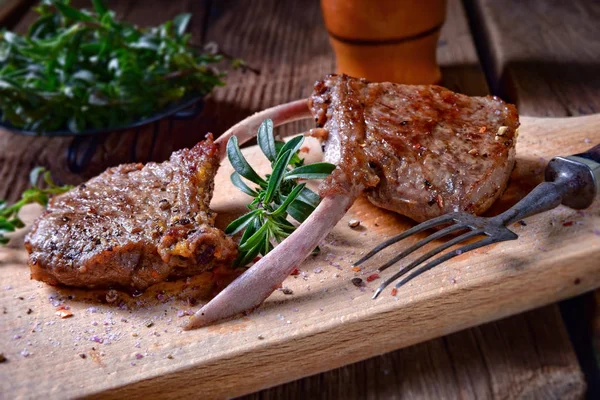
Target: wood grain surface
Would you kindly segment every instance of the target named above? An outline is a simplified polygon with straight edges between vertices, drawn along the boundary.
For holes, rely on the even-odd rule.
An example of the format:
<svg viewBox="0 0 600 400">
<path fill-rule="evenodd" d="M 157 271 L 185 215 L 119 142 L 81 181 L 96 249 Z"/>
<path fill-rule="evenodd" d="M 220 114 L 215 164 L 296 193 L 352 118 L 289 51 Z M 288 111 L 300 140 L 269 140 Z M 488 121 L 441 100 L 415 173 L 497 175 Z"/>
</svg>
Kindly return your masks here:
<svg viewBox="0 0 600 400">
<path fill-rule="evenodd" d="M 391 252 L 384 252 L 358 272 L 351 270 L 351 262 L 384 238 L 405 230 L 411 223 L 400 216 L 379 209 L 362 200 L 357 202 L 321 246 L 322 252 L 301 264 L 299 275 L 289 277 L 283 285 L 293 292 L 292 296 L 278 290 L 255 313 L 208 328 L 185 332 L 177 326 L 186 319 L 177 318 L 191 309 L 179 283 L 168 283 L 132 300 L 123 294 L 112 304 L 99 303 L 89 292 L 66 289 L 55 289 L 28 279 L 25 251 L 20 248 L 0 253 L 3 257 L 0 298 L 4 308 L 0 317 L 0 344 L 10 362 L 1 364 L 3 392 L 10 397 L 34 397 L 42 393 L 49 397 L 72 397 L 97 393 L 117 397 L 152 395 L 156 397 L 185 396 L 201 393 L 203 398 L 230 397 L 320 372 L 563 299 L 600 286 L 600 248 L 595 230 L 600 223 L 600 200 L 582 213 L 562 207 L 527 219 L 527 225 L 515 224 L 512 228 L 521 236 L 518 241 L 504 243 L 462 255 L 409 283 L 393 297 L 388 289 L 376 302 L 370 298 L 380 279 L 359 288 L 350 283 L 353 277 L 367 278 Z M 542 178 L 543 168 L 550 155 L 575 153 L 590 147 L 586 142 L 600 140 L 596 127 L 600 116 L 565 119 L 542 119 L 524 118 L 517 147 L 518 161 L 509 188 L 493 212 L 509 207 Z M 530 376 L 512 366 L 514 385 L 502 388 L 513 397 L 545 392 L 565 398 L 580 394 L 582 387 L 563 379 L 561 364 L 548 374 Z M 248 199 L 227 181 L 232 169 L 225 161 L 218 172 L 212 208 L 219 214 L 221 226 L 242 212 Z M 259 173 L 268 171 L 268 163 L 255 146 L 244 151 Z M 320 158 L 320 145 L 312 141 L 307 156 L 310 162 Z M 67 305 L 74 316 L 62 320 L 55 311 Z M 361 228 L 354 230 L 347 225 L 349 219 L 361 219 Z M 192 290 L 202 291 L 202 276 L 191 282 Z M 532 363 L 553 361 L 535 355 Z M 526 354 L 519 354 L 519 362 L 527 364 Z M 519 343 L 508 343 L 515 350 Z M 550 134 L 554 141 L 544 140 Z"/>
<path fill-rule="evenodd" d="M 583 115 L 600 112 L 600 24 L 600 2 L 592 0 L 532 0 L 528 1 L 512 0 L 499 1 L 489 0 L 464 0 L 474 18 L 473 23 L 477 31 L 475 37 L 480 42 L 478 47 L 483 55 L 493 92 L 516 104 L 522 115 L 543 116 L 560 116 Z"/>
<path fill-rule="evenodd" d="M 491 0 L 465 0 L 478 46 L 493 92 L 516 104 L 522 115 L 559 117 L 600 113 L 600 2 L 592 0 L 575 0 L 566 2 L 558 0 L 531 0 L 526 2 L 515 0 L 499 2 Z M 600 292 L 561 303 L 562 313 L 569 325 L 570 336 L 576 343 L 575 348 L 589 384 L 589 397 L 600 397 L 600 325 L 594 325 L 593 320 L 600 320 Z"/>
<path fill-rule="evenodd" d="M 373 396 L 410 398 L 427 396 L 433 393 L 447 393 L 449 397 L 504 397 L 504 393 L 537 395 L 567 393 L 577 397 L 585 387 L 575 358 L 555 307 L 551 306 L 405 349 L 259 393 L 253 397 L 302 397 L 305 393 L 324 398 Z M 234 71 L 228 78 L 228 86 L 218 90 L 208 101 L 202 117 L 185 123 L 176 123 L 172 135 L 161 132 L 160 144 L 152 158 L 159 160 L 166 158 L 171 150 L 189 145 L 200 139 L 207 131 L 220 132 L 239 120 L 257 110 L 308 95 L 314 80 L 333 70 L 334 62 L 322 24 L 318 2 L 285 2 L 263 1 L 252 4 L 240 1 L 212 2 L 209 13 L 209 2 L 174 1 L 167 3 L 154 0 L 145 2 L 133 1 L 117 1 L 109 2 L 124 18 L 143 25 L 152 25 L 183 11 L 193 11 L 192 29 L 196 41 L 204 39 L 217 41 L 226 51 L 241 57 L 263 72 L 259 77 Z M 0 164 L 0 176 L 5 178 L 0 187 L 0 196 L 14 197 L 26 184 L 26 175 L 30 167 L 40 162 L 52 167 L 63 181 L 78 182 L 110 165 L 125 161 L 132 134 L 111 135 L 94 161 L 92 168 L 82 177 L 69 174 L 64 168 L 64 150 L 68 141 L 23 138 L 0 134 Z M 460 1 L 450 1 L 447 22 L 442 32 L 438 54 L 444 73 L 444 85 L 467 94 L 486 94 L 487 90 Z M 300 123 L 286 129 L 285 133 L 298 132 L 311 124 Z M 21 24 L 21 30 L 27 23 L 27 17 Z"/>
</svg>

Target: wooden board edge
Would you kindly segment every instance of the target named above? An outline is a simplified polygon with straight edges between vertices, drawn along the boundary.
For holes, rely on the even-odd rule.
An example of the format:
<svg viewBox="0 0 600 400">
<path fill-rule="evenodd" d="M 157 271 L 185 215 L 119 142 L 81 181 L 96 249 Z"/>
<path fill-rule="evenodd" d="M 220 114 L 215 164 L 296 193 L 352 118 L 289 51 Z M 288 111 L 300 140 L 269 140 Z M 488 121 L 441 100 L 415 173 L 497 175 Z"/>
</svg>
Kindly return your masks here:
<svg viewBox="0 0 600 400">
<path fill-rule="evenodd" d="M 462 308 L 457 300 L 461 293 L 478 293 L 477 288 L 469 287 L 461 289 L 459 293 L 450 291 L 440 297 L 434 310 L 427 299 L 395 309 L 373 315 L 364 314 L 357 318 L 349 318 L 345 324 L 317 329 L 280 346 L 274 345 L 257 350 L 244 351 L 200 365 L 177 371 L 161 376 L 153 377 L 128 385 L 107 390 L 90 397 L 93 398 L 117 398 L 150 395 L 156 398 L 165 398 L 175 396 L 200 396 L 204 398 L 231 398 L 302 378 L 472 327 L 540 307 L 593 290 L 600 287 L 600 266 L 592 261 L 600 257 L 600 249 L 591 249 L 575 258 L 547 269 L 546 276 L 561 268 L 565 273 L 546 286 L 546 290 L 557 294 L 551 300 L 541 293 L 532 297 L 526 305 L 511 301 L 511 293 L 516 292 L 514 282 L 505 280 L 487 288 L 493 299 L 475 311 Z M 432 318 L 437 318 L 437 329 L 425 329 L 424 323 Z M 580 275 L 595 277 L 588 281 L 572 284 Z M 278 367 L 264 362 L 278 358 Z M 403 335 L 395 335 L 394 330 L 403 329 Z M 574 265 L 581 265 L 577 270 L 565 268 Z M 389 329 L 381 331 L 381 324 L 385 324 Z M 386 344 L 377 346 L 372 344 L 378 341 Z M 520 279 L 524 284 L 528 279 Z"/>
</svg>

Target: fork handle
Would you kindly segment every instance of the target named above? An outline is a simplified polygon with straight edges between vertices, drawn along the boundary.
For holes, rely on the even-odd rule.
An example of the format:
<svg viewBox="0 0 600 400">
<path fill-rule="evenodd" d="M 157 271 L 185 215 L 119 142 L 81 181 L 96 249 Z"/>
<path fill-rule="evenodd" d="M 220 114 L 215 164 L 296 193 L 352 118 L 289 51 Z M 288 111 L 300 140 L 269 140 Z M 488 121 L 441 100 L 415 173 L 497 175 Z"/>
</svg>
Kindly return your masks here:
<svg viewBox="0 0 600 400">
<path fill-rule="evenodd" d="M 548 164 L 545 171 L 546 182 L 541 183 L 513 207 L 496 217 L 507 225 L 525 218 L 554 208 L 562 204 L 574 209 L 583 209 L 589 207 L 600 190 L 600 144 L 583 153 L 565 157 L 555 157 Z"/>
<path fill-rule="evenodd" d="M 594 200 L 596 194 L 600 193 L 600 143 L 586 152 L 566 157 L 555 157 L 549 163 L 545 171 L 545 179 L 550 182 L 554 182 L 558 185 L 564 186 L 566 190 L 563 195 L 562 204 L 574 209 L 583 209 L 589 207 Z"/>
</svg>

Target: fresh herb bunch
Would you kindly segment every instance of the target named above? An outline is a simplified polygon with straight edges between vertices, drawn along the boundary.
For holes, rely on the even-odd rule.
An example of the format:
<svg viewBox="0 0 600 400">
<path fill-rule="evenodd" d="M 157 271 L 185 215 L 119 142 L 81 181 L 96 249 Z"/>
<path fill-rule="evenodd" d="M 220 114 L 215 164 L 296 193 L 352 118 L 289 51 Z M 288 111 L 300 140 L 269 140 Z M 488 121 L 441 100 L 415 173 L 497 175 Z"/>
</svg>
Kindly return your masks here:
<svg viewBox="0 0 600 400">
<path fill-rule="evenodd" d="M 44 0 L 35 9 L 40 15 L 23 37 L 5 30 L 0 31 L 0 112 L 3 119 L 9 121 L 14 127 L 41 132 L 67 129 L 75 133 L 88 129 L 117 127 L 151 115 L 168 104 L 189 96 L 206 94 L 216 86 L 222 85 L 223 74 L 216 71 L 212 65 L 222 60 L 222 55 L 209 52 L 200 54 L 189 45 L 190 35 L 185 33 L 191 14 L 182 14 L 159 26 L 145 29 L 115 19 L 115 14 L 106 7 L 102 0 L 92 0 L 94 11 L 79 10 L 70 6 L 68 0 Z"/>
<path fill-rule="evenodd" d="M 271 163 L 272 173 L 263 178 L 256 173 L 241 153 L 236 136 L 232 137 L 227 143 L 227 156 L 235 171 L 231 176 L 232 183 L 242 191 L 254 198 L 248 206 L 250 212 L 236 219 L 227 226 L 225 233 L 233 235 L 244 230 L 239 245 L 239 255 L 235 264 L 244 266 L 260 254 L 265 255 L 295 230 L 295 226 L 287 220 L 288 215 L 301 224 L 312 213 L 320 201 L 320 197 L 298 180 L 305 179 L 324 179 L 335 169 L 335 165 L 323 162 L 306 165 L 297 153 L 304 141 L 304 136 L 294 137 L 286 143 L 273 139 L 273 122 L 267 118 L 258 129 L 258 145 Z M 258 186 L 252 190 L 240 177 L 245 178 Z"/>
<path fill-rule="evenodd" d="M 5 200 L 0 200 L 0 245 L 6 245 L 9 241 L 5 234 L 24 227 L 24 224 L 18 215 L 21 208 L 28 204 L 37 203 L 45 207 L 48 204 L 49 196 L 63 193 L 74 187 L 70 185 L 58 186 L 53 180 L 49 171 L 42 167 L 36 167 L 30 173 L 30 179 L 31 187 L 23 192 L 20 200 L 14 204 L 8 206 Z M 45 183 L 45 187 L 41 187 L 39 183 L 40 179 Z"/>
</svg>

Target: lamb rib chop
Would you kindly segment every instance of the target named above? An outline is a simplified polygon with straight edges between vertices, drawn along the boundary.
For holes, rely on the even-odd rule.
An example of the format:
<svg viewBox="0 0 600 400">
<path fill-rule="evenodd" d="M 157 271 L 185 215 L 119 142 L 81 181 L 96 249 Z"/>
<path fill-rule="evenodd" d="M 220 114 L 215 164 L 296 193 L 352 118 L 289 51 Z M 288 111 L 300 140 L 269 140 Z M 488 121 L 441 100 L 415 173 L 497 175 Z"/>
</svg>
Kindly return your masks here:
<svg viewBox="0 0 600 400">
<path fill-rule="evenodd" d="M 289 274 L 333 228 L 363 191 L 374 204 L 403 214 L 420 221 L 451 211 L 483 212 L 499 197 L 506 185 L 514 164 L 514 150 L 518 117 L 515 107 L 493 97 L 467 97 L 436 86 L 412 86 L 387 83 L 372 83 L 344 76 L 329 75 L 324 81 L 317 82 L 312 96 L 307 103 L 318 125 L 324 127 L 328 133 L 325 142 L 325 159 L 338 167 L 319 189 L 323 200 L 308 219 L 291 235 L 192 316 L 187 328 L 195 328 L 257 307 L 277 288 Z M 242 143 L 249 137 L 248 127 L 256 128 L 263 118 L 270 117 L 276 120 L 275 125 L 305 116 L 307 110 L 295 102 L 256 114 L 229 130 L 218 142 L 223 146 L 230 136 L 236 135 Z"/>
<path fill-rule="evenodd" d="M 514 140 L 519 123 L 516 108 L 495 97 L 470 97 L 452 92 L 439 86 L 400 85 L 391 83 L 369 83 L 363 80 L 333 75 L 316 84 L 310 107 L 318 126 L 324 126 L 330 134 L 325 144 L 325 158 L 338 166 L 321 191 L 321 195 L 339 191 L 366 189 L 366 196 L 374 205 L 397 212 L 419 222 L 453 211 L 463 211 L 481 215 L 503 192 L 515 163 Z"/>
<path fill-rule="evenodd" d="M 64 194 L 52 198 L 47 209 L 35 222 L 25 241 L 32 278 L 54 285 L 59 284 L 92 288 L 122 287 L 141 290 L 168 278 L 194 275 L 221 265 L 229 265 L 236 256 L 236 244 L 214 225 L 215 215 L 209 208 L 214 186 L 214 178 L 219 165 L 219 149 L 209 134 L 206 140 L 189 149 L 183 149 L 172 154 L 169 161 L 161 163 L 127 164 L 109 169 L 100 175 Z"/>
</svg>

